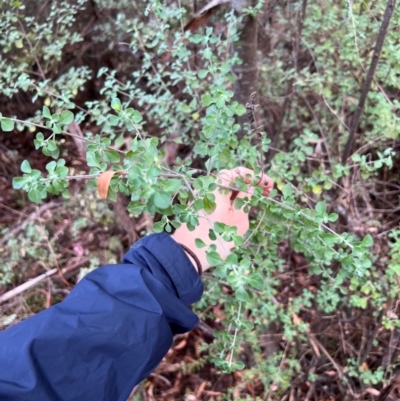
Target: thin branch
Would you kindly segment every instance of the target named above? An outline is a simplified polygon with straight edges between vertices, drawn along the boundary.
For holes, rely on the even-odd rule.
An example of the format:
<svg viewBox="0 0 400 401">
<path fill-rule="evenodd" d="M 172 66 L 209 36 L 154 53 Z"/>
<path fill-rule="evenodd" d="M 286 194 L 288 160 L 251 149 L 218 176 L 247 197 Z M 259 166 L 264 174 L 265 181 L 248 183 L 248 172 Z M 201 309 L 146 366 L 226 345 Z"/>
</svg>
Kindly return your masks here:
<svg viewBox="0 0 400 401">
<path fill-rule="evenodd" d="M 81 258 L 67 266 L 59 271 L 59 269 L 55 268 L 30 280 L 7 292 L 0 296 L 0 304 L 1 304 L 19 295 L 40 283 L 44 280 L 59 273 L 64 274 L 80 266 L 89 260 L 86 258 Z"/>
<path fill-rule="evenodd" d="M 349 135 L 342 157 L 342 164 L 345 165 L 353 142 L 355 133 L 358 127 L 359 123 L 364 107 L 367 96 L 371 86 L 382 49 L 391 19 L 395 5 L 395 0 L 388 0 L 384 16 L 376 42 L 369 69 L 362 87 L 360 98 L 350 126 Z"/>
<path fill-rule="evenodd" d="M 232 364 L 234 349 L 235 346 L 238 329 L 238 327 L 235 328 L 234 337 L 231 346 L 231 350 L 228 363 L 229 363 L 230 366 Z M 237 320 L 239 320 L 241 311 L 242 303 L 243 302 L 239 302 L 238 310 L 237 315 Z"/>
<path fill-rule="evenodd" d="M 35 60 L 35 62 L 37 66 L 40 73 L 41 78 L 46 81 L 46 77 L 44 72 L 38 60 L 35 50 L 32 45 L 32 44 L 27 35 L 21 20 L 19 20 L 19 24 L 24 37 L 28 44 L 32 54 Z"/>
<path fill-rule="evenodd" d="M 24 125 L 30 125 L 45 130 L 52 131 L 52 128 L 50 128 L 40 124 L 22 120 L 17 119 L 17 118 L 10 117 L 8 118 L 16 123 L 20 123 Z M 89 139 L 73 133 L 67 131 L 63 131 L 59 133 L 61 134 L 68 135 L 68 136 L 76 138 L 83 141 L 97 145 L 98 143 L 97 141 Z M 126 154 L 127 152 L 111 146 L 109 146 L 105 148 L 107 149 L 111 149 L 116 151 L 120 153 L 121 154 Z"/>
<path fill-rule="evenodd" d="M 6 233 L 2 239 L 0 239 L 0 246 L 2 246 L 7 242 L 9 238 L 14 237 L 21 231 L 22 231 L 29 222 L 36 219 L 40 217 L 41 213 L 42 213 L 47 210 L 59 206 L 59 204 L 54 202 L 50 202 L 50 203 L 45 204 L 38 208 L 34 213 L 30 214 L 24 222 L 11 230 L 7 233 Z"/>
</svg>

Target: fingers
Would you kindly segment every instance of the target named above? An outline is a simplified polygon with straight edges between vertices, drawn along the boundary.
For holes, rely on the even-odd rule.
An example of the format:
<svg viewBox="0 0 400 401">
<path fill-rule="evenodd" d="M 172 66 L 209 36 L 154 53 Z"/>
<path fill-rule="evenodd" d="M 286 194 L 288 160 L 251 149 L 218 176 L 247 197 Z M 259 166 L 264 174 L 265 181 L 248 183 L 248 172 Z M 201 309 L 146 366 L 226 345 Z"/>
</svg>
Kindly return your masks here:
<svg viewBox="0 0 400 401">
<path fill-rule="evenodd" d="M 261 187 L 263 191 L 262 194 L 264 196 L 268 196 L 272 190 L 274 185 L 274 181 L 268 176 L 263 172 L 261 172 L 261 176 L 258 182 L 254 183 L 255 176 L 254 171 L 250 169 L 245 167 L 240 166 L 230 170 L 221 170 L 218 176 L 223 182 L 223 185 L 232 186 L 232 181 L 234 181 L 236 177 L 241 177 L 245 183 L 249 184 L 252 183 L 257 185 Z M 236 196 L 242 197 L 247 195 L 249 195 L 243 192 L 238 192 Z M 253 187 L 249 187 L 248 192 L 253 193 Z"/>
<path fill-rule="evenodd" d="M 260 184 L 263 189 L 263 196 L 269 196 L 274 186 L 274 182 L 269 176 L 265 175 L 262 178 L 262 183 Z"/>
</svg>

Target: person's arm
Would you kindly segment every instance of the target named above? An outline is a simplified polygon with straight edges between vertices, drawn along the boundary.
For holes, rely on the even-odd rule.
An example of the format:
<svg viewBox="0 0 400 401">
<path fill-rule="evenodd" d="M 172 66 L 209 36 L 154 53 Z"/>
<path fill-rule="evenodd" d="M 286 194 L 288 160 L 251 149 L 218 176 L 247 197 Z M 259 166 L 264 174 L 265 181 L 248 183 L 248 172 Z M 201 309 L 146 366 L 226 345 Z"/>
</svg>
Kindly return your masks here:
<svg viewBox="0 0 400 401">
<path fill-rule="evenodd" d="M 163 358 L 171 345 L 174 334 L 186 332 L 197 326 L 198 318 L 187 306 L 200 299 L 203 289 L 199 276 L 182 248 L 168 234 L 154 234 L 144 238 L 134 245 L 125 256 L 122 264 L 104 266 L 90 273 L 79 282 L 64 301 L 0 333 L 0 401 L 126 401 L 133 387 L 151 373 Z"/>
</svg>

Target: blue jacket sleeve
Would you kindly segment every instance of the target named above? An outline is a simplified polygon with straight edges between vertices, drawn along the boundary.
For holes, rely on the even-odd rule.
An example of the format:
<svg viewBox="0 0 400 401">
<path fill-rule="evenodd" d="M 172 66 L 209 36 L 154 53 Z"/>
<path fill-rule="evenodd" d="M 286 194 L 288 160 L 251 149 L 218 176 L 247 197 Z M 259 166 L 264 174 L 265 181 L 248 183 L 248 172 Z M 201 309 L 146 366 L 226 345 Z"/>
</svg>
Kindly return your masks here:
<svg viewBox="0 0 400 401">
<path fill-rule="evenodd" d="M 181 247 L 168 234 L 152 234 L 134 245 L 125 256 L 122 264 L 104 266 L 94 271 L 81 280 L 64 301 L 0 333 L 0 401 L 126 401 L 133 387 L 155 369 L 172 344 L 173 334 L 189 331 L 197 325 L 198 319 L 188 306 L 200 299 L 204 288 L 196 271 Z"/>
</svg>

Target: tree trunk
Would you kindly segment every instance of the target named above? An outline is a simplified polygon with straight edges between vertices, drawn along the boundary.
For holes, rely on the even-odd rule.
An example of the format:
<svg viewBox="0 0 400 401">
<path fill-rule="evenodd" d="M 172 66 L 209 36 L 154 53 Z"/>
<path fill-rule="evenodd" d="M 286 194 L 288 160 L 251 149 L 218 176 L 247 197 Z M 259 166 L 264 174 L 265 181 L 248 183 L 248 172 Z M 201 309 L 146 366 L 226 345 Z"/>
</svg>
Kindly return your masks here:
<svg viewBox="0 0 400 401">
<path fill-rule="evenodd" d="M 250 96 L 253 92 L 257 92 L 258 73 L 257 58 L 257 18 L 250 15 L 243 15 L 241 25 L 239 28 L 239 41 L 235 44 L 234 49 L 242 63 L 234 66 L 234 72 L 236 76 L 234 91 L 236 100 L 241 104 L 245 106 L 248 101 Z M 232 6 L 239 17 L 242 13 L 243 8 L 253 6 L 254 0 L 232 0 Z M 246 128 L 247 118 L 245 114 L 237 119 L 241 127 L 238 136 L 241 138 L 249 132 Z M 257 94 L 253 103 L 257 104 Z"/>
</svg>

